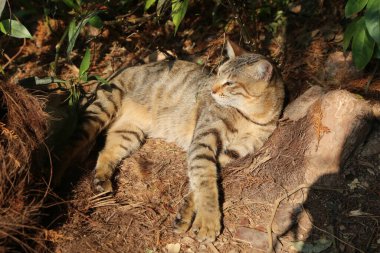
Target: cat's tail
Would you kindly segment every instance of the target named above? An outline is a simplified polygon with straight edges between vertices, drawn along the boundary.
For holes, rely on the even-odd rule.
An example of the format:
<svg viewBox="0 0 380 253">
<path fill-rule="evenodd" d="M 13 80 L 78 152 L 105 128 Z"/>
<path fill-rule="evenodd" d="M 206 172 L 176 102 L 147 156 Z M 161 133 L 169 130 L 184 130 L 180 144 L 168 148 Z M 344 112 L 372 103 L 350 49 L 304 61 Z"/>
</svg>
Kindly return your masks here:
<svg viewBox="0 0 380 253">
<path fill-rule="evenodd" d="M 109 125 L 115 117 L 117 113 L 122 105 L 122 101 L 125 93 L 123 86 L 111 82 L 109 85 L 104 85 L 95 91 L 94 98 L 84 107 L 83 111 L 80 115 L 78 126 L 68 143 L 64 148 L 60 156 L 60 160 L 53 178 L 55 185 L 59 185 L 65 175 L 68 168 L 83 161 L 88 155 L 99 133 Z"/>
</svg>

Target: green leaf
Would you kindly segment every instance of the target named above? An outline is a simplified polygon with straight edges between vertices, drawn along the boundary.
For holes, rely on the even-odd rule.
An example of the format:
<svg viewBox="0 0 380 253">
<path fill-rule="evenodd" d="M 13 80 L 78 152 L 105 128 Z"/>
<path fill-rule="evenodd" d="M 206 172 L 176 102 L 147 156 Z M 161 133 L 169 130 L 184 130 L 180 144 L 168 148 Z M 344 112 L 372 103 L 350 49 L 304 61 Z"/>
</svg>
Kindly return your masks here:
<svg viewBox="0 0 380 253">
<path fill-rule="evenodd" d="M 352 15 L 361 11 L 366 5 L 368 1 L 369 0 L 348 0 L 348 1 L 345 7 L 345 16 L 348 17 L 352 16 Z"/>
<path fill-rule="evenodd" d="M 69 107 L 73 107 L 74 106 L 74 102 L 75 98 L 74 97 L 73 88 L 71 88 L 70 91 L 70 95 L 68 99 L 68 103 Z"/>
<path fill-rule="evenodd" d="M 175 33 L 177 32 L 178 28 L 186 13 L 188 5 L 189 0 L 172 0 L 172 19 L 175 26 Z"/>
<path fill-rule="evenodd" d="M 68 34 L 68 40 L 70 41 L 72 39 L 76 29 L 76 22 L 75 18 L 69 23 Z"/>
<path fill-rule="evenodd" d="M 146 0 L 144 9 L 145 11 L 149 9 L 156 1 L 157 0 Z"/>
<path fill-rule="evenodd" d="M 72 109 L 76 108 L 77 105 L 80 99 L 80 92 L 75 85 L 72 85 L 70 89 L 70 95 L 68 99 L 69 108 L 70 106 Z"/>
<path fill-rule="evenodd" d="M 69 7 L 75 10 L 79 10 L 80 9 L 80 5 L 77 4 L 79 3 L 72 1 L 74 0 L 63 0 L 64 3 Z"/>
<path fill-rule="evenodd" d="M 374 40 L 378 43 L 380 43 L 380 1 L 378 0 L 368 0 L 368 4 L 366 8 L 366 13 L 365 11 L 364 17 L 366 25 L 368 32 Z"/>
<path fill-rule="evenodd" d="M 298 252 L 308 252 L 306 251 L 304 250 L 307 249 L 311 246 L 311 244 L 303 242 L 304 241 L 293 241 L 295 242 L 291 242 L 292 246 L 292 248 L 296 250 Z M 310 250 L 309 252 L 312 253 Z"/>
<path fill-rule="evenodd" d="M 358 29 L 353 38 L 352 49 L 354 65 L 360 70 L 364 69 L 364 67 L 368 64 L 371 59 L 372 55 L 373 55 L 375 42 L 369 35 L 365 26 L 361 24 L 358 28 Z"/>
<path fill-rule="evenodd" d="M 89 69 L 91 58 L 91 53 L 89 48 L 87 48 L 84 56 L 80 65 L 79 71 L 79 75 L 80 77 L 84 76 L 84 75 L 87 71 Z"/>
<path fill-rule="evenodd" d="M 156 9 L 157 15 L 158 16 L 160 16 L 162 12 L 164 5 L 165 4 L 167 0 L 158 0 Z"/>
<path fill-rule="evenodd" d="M 319 253 L 327 249 L 332 246 L 332 241 L 327 239 L 322 238 L 312 243 L 301 241 L 297 241 L 291 242 L 292 246 L 292 248 L 296 250 L 297 252 L 308 253 Z"/>
<path fill-rule="evenodd" d="M 80 76 L 80 80 L 83 82 L 87 82 L 88 80 L 88 75 L 86 71 L 85 73 L 84 73 Z"/>
<path fill-rule="evenodd" d="M 105 79 L 97 75 L 92 76 L 95 77 L 97 81 L 101 83 L 101 85 L 109 85 L 109 82 Z"/>
<path fill-rule="evenodd" d="M 0 31 L 10 36 L 18 38 L 32 38 L 31 34 L 29 32 L 26 27 L 22 25 L 19 21 L 7 19 L 0 22 Z"/>
<path fill-rule="evenodd" d="M 6 0 L 0 0 L 0 18 L 1 16 L 5 6 Z"/>
<path fill-rule="evenodd" d="M 348 48 L 352 39 L 352 38 L 356 32 L 358 27 L 358 23 L 360 25 L 361 23 L 359 22 L 361 18 L 360 19 L 356 19 L 354 20 L 349 24 L 344 32 L 343 45 L 343 49 L 345 52 Z"/>
<path fill-rule="evenodd" d="M 313 248 L 313 253 L 319 253 L 327 249 L 332 245 L 332 241 L 324 238 L 322 238 L 318 240 L 314 243 Z"/>
<path fill-rule="evenodd" d="M 103 21 L 101 19 L 98 15 L 94 15 L 96 16 L 91 17 L 88 22 L 89 22 L 90 25 L 96 28 L 101 29 L 103 26 Z"/>
<path fill-rule="evenodd" d="M 380 44 L 376 44 L 374 53 L 373 57 L 377 59 L 380 59 Z"/>
<path fill-rule="evenodd" d="M 72 29 L 72 27 L 69 28 L 69 33 L 68 40 L 69 40 L 66 52 L 67 54 L 67 56 L 69 56 L 74 47 L 74 46 L 82 28 L 88 23 L 89 19 L 96 15 L 97 15 L 98 11 L 90 13 L 81 20 L 78 23 L 75 27 L 75 28 Z M 70 34 L 70 29 L 71 31 L 71 37 Z M 71 23 L 70 24 L 71 26 Z"/>
<path fill-rule="evenodd" d="M 61 84 L 66 82 L 65 80 L 57 79 L 59 78 L 50 77 L 46 77 L 40 78 L 35 76 L 33 77 L 24 78 L 20 80 L 19 80 L 18 84 L 24 87 L 28 88 L 32 88 L 36 86 L 43 85 L 49 85 L 53 83 L 57 83 L 60 88 L 61 86 Z"/>
</svg>

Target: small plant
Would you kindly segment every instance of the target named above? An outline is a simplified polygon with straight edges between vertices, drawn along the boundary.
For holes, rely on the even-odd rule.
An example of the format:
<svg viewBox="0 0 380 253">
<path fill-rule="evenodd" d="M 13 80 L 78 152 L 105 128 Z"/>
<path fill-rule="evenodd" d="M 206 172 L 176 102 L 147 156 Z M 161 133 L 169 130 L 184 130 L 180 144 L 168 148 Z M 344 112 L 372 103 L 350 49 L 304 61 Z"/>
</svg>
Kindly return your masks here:
<svg viewBox="0 0 380 253">
<path fill-rule="evenodd" d="M 31 34 L 23 24 L 17 20 L 16 20 L 9 18 L 10 19 L 0 20 L 0 31 L 5 35 L 17 38 L 21 38 L 25 39 L 28 38 L 32 38 Z M 5 7 L 5 5 L 7 1 L 5 0 L 0 0 L 0 19 L 2 14 Z M 4 68 L 5 70 L 6 66 L 10 64 L 11 60 L 7 60 L 9 61 L 5 64 L 0 66 L 0 73 L 4 75 L 5 75 Z M 2 52 L 1 55 L 2 55 L 6 54 Z M 8 4 L 9 6 L 9 1 Z M 18 54 L 17 52 L 16 55 Z"/>
<path fill-rule="evenodd" d="M 189 0 L 171 0 L 171 15 L 175 28 L 175 33 L 177 32 L 178 28 L 184 17 L 188 8 Z M 163 8 L 170 0 L 146 0 L 145 5 L 145 11 L 149 9 L 157 2 L 156 12 L 159 17 L 161 13 L 163 9 Z"/>
<path fill-rule="evenodd" d="M 90 25 L 99 29 L 103 27 L 103 23 L 101 19 L 98 15 L 103 10 L 89 10 L 83 6 L 83 2 L 80 0 L 63 0 L 63 3 L 73 11 L 69 12 L 75 15 L 71 20 L 69 24 L 63 34 L 60 40 L 56 46 L 56 52 L 55 59 L 52 65 L 53 73 L 56 74 L 56 68 L 62 44 L 67 37 L 68 41 L 66 51 L 66 55 L 69 59 L 72 51 L 75 45 L 79 35 L 82 29 L 86 24 L 90 24 Z"/>
<path fill-rule="evenodd" d="M 81 86 L 83 83 L 88 81 L 88 70 L 90 66 L 91 56 L 91 54 L 89 48 L 87 48 L 84 56 L 81 62 L 79 70 L 79 74 L 76 80 L 71 80 L 70 82 L 71 84 L 69 88 L 70 90 L 70 95 L 68 99 L 69 105 L 71 107 L 76 107 L 79 101 L 81 94 Z"/>
<path fill-rule="evenodd" d="M 52 77 L 46 77 L 42 78 L 34 77 L 24 79 L 20 81 L 20 84 L 28 88 L 35 86 L 44 85 L 49 85 L 55 82 L 59 87 L 54 89 L 66 91 L 69 93 L 67 100 L 69 107 L 76 110 L 80 99 L 84 91 L 83 87 L 88 84 L 88 81 L 95 80 L 101 85 L 107 85 L 108 83 L 106 79 L 104 79 L 97 75 L 89 75 L 88 72 L 91 62 L 91 53 L 89 48 L 87 48 L 79 68 L 79 72 L 77 76 L 68 80 L 64 80 Z"/>
<path fill-rule="evenodd" d="M 77 78 L 69 81 L 70 85 L 69 86 L 70 95 L 68 99 L 69 105 L 71 107 L 76 107 L 82 94 L 82 86 L 86 84 L 90 80 L 96 80 L 102 85 L 108 84 L 106 80 L 100 77 L 101 76 L 93 75 L 89 76 L 88 73 L 91 61 L 91 53 L 89 48 L 87 48 L 84 56 L 81 62 L 79 69 L 79 73 Z"/>
<path fill-rule="evenodd" d="M 345 7 L 345 14 L 346 18 L 353 18 L 352 22 L 347 27 L 344 33 L 343 48 L 345 51 L 351 46 L 354 64 L 359 70 L 364 69 L 372 58 L 380 59 L 380 0 L 348 0 Z"/>
</svg>

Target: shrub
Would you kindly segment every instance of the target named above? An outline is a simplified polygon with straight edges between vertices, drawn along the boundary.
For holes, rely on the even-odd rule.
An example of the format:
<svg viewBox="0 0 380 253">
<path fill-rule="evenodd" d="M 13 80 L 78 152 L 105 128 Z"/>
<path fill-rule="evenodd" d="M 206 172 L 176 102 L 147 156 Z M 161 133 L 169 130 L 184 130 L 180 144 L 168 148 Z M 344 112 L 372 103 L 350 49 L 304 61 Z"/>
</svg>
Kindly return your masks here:
<svg viewBox="0 0 380 253">
<path fill-rule="evenodd" d="M 346 51 L 351 44 L 352 53 L 355 66 L 360 70 L 365 68 L 372 58 L 380 59 L 380 4 L 379 0 L 348 0 L 348 1 L 345 7 L 345 17 L 353 19 L 346 29 L 344 34 L 343 49 Z"/>
</svg>

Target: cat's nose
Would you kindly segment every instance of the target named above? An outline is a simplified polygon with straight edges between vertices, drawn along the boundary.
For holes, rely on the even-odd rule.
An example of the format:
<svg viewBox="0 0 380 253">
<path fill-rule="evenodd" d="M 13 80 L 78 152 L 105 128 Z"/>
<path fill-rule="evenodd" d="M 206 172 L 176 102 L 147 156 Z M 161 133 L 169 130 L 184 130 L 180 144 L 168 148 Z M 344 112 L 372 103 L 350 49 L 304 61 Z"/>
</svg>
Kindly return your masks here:
<svg viewBox="0 0 380 253">
<path fill-rule="evenodd" d="M 211 90 L 213 94 L 217 93 L 220 89 L 220 87 L 216 85 L 212 86 L 212 89 Z"/>
</svg>

